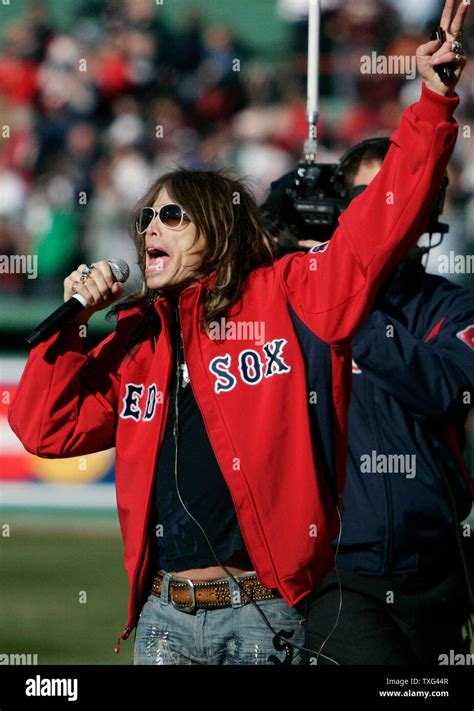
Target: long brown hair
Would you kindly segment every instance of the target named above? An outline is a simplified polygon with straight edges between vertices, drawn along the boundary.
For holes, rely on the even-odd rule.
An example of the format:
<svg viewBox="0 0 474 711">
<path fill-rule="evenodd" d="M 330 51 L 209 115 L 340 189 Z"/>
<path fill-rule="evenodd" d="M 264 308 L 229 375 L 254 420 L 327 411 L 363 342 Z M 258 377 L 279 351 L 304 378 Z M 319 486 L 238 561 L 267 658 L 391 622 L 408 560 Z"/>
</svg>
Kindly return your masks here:
<svg viewBox="0 0 474 711">
<path fill-rule="evenodd" d="M 200 327 L 203 331 L 211 322 L 224 315 L 230 305 L 238 301 L 242 295 L 248 275 L 257 267 L 271 263 L 277 255 L 277 247 L 259 219 L 257 206 L 254 197 L 243 181 L 227 171 L 208 171 L 180 169 L 167 173 L 158 178 L 138 202 L 130 215 L 129 231 L 135 244 L 143 282 L 138 290 L 117 303 L 107 315 L 114 315 L 125 309 L 141 306 L 144 314 L 153 317 L 156 313 L 153 307 L 153 300 L 164 293 L 160 290 L 152 290 L 147 287 L 145 278 L 146 254 L 144 236 L 137 233 L 135 225 L 138 214 L 142 207 L 152 205 L 161 189 L 166 188 L 169 194 L 188 214 L 196 228 L 195 246 L 201 233 L 205 235 L 206 243 L 201 253 L 202 259 L 198 267 L 194 270 L 197 278 L 203 278 L 215 271 L 215 278 L 206 293 L 204 304 L 204 320 Z"/>
</svg>

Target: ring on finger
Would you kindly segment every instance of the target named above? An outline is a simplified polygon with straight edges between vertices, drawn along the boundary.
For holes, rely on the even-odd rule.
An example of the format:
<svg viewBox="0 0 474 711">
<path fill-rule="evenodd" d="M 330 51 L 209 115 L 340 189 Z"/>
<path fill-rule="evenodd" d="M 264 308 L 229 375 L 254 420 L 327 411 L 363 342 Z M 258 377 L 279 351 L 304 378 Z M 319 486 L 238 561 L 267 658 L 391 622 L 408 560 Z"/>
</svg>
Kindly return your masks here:
<svg viewBox="0 0 474 711">
<path fill-rule="evenodd" d="M 463 58 L 463 55 L 456 53 L 455 56 L 455 61 L 458 66 L 461 62 Z"/>
<path fill-rule="evenodd" d="M 455 41 L 458 41 L 463 35 L 463 31 L 461 30 L 456 32 L 451 32 L 452 35 Z"/>
<path fill-rule="evenodd" d="M 464 55 L 465 51 L 462 44 L 458 40 L 454 40 L 452 43 L 452 51 L 456 53 L 458 55 Z"/>
<path fill-rule="evenodd" d="M 89 276 L 92 270 L 91 269 L 89 266 L 85 266 L 83 270 L 81 271 L 80 282 L 83 284 Z"/>
</svg>

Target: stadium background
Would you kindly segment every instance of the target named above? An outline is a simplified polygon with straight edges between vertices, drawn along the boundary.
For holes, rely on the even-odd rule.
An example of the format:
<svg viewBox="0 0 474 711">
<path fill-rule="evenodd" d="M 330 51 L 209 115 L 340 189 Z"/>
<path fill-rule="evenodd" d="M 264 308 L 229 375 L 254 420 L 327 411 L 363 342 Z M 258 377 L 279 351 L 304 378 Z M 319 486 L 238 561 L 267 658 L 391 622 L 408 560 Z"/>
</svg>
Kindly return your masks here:
<svg viewBox="0 0 474 711">
<path fill-rule="evenodd" d="M 125 623 L 127 592 L 113 491 L 113 451 L 62 461 L 42 460 L 26 453 L 7 426 L 6 410 L 25 362 L 24 335 L 60 302 L 62 279 L 79 262 L 115 256 L 134 261 L 125 227 L 128 212 L 153 176 L 178 164 L 189 166 L 233 166 L 242 175 L 248 175 L 259 200 L 270 183 L 297 162 L 305 135 L 305 0 L 162 0 L 62 1 L 0 0 L 0 254 L 7 255 L 38 254 L 38 278 L 30 279 L 24 274 L 0 273 L 0 405 L 1 563 L 3 584 L 0 609 L 0 654 L 37 654 L 39 663 L 129 664 L 133 643 L 125 643 L 118 658 L 113 653 L 114 642 Z M 360 76 L 360 58 L 376 50 L 379 54 L 412 55 L 439 13 L 442 1 L 382 0 L 323 0 L 321 83 L 321 160 L 336 160 L 349 145 L 372 135 L 386 135 L 395 129 L 402 109 L 418 97 L 420 83 L 397 76 Z M 430 258 L 430 271 L 439 271 L 439 255 L 473 253 L 473 142 L 460 137 L 450 168 L 450 184 L 444 218 L 451 226 L 450 234 Z M 456 116 L 462 128 L 471 125 L 473 103 L 472 60 L 460 86 L 462 102 Z M 90 347 L 112 328 L 101 313 L 94 317 L 90 331 Z M 474 457 L 471 419 L 466 456 L 472 472 Z M 468 286 L 470 274 L 446 275 Z"/>
</svg>

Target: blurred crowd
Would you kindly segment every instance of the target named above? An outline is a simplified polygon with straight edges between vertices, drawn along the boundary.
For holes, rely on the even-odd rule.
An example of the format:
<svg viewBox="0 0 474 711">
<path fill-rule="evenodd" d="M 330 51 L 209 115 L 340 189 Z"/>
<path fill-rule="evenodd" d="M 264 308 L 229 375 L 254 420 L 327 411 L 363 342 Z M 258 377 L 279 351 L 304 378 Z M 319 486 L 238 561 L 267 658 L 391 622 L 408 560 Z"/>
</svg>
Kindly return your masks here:
<svg viewBox="0 0 474 711">
<path fill-rule="evenodd" d="M 198 2 L 189 2 L 177 28 L 164 22 L 162 6 L 150 0 L 103 0 L 78 3 L 73 28 L 66 33 L 55 28 L 45 0 L 32 0 L 22 16 L 3 24 L 0 63 L 0 255 L 38 254 L 39 278 L 31 281 L 18 274 L 1 274 L 0 289 L 3 293 L 60 295 L 64 276 L 77 264 L 117 256 L 135 262 L 134 251 L 126 229 L 130 209 L 156 176 L 178 166 L 201 168 L 231 167 L 248 177 L 259 201 L 271 182 L 297 164 L 306 134 L 306 84 L 307 0 L 275 0 L 272 9 L 286 25 L 286 44 L 270 58 L 227 26 L 201 15 Z M 407 81 L 403 75 L 365 75 L 360 72 L 361 57 L 372 53 L 411 56 L 439 17 L 442 0 L 322 0 L 320 160 L 336 161 L 348 146 L 373 135 L 389 135 L 397 126 L 402 110 L 419 97 L 419 80 Z M 466 251 L 467 226 L 473 217 L 473 141 L 461 133 L 450 168 L 449 213 L 454 248 Z M 468 126 L 474 103 L 471 62 L 460 87 L 462 104 L 456 116 L 462 128 Z"/>
</svg>

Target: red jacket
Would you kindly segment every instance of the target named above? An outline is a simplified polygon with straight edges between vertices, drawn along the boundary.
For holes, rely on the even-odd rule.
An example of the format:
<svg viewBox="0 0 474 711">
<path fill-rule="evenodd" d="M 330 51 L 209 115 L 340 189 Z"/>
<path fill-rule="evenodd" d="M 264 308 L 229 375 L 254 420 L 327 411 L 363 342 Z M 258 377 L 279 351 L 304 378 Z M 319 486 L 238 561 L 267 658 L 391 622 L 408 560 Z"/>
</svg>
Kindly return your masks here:
<svg viewBox="0 0 474 711">
<path fill-rule="evenodd" d="M 277 589 L 290 606 L 295 604 L 315 588 L 334 563 L 330 542 L 337 536 L 338 522 L 335 500 L 344 483 L 346 451 L 346 416 L 350 392 L 351 366 L 350 339 L 367 314 L 378 283 L 420 235 L 456 140 L 457 126 L 451 116 L 459 98 L 444 98 L 423 87 L 422 99 L 404 113 L 380 173 L 362 195 L 352 202 L 330 242 L 312 252 L 291 254 L 251 273 L 240 305 L 231 307 L 226 323 L 257 322 L 266 330 L 260 343 L 250 340 L 213 340 L 199 330 L 198 316 L 202 314 L 202 296 L 213 275 L 182 291 L 179 303 L 185 352 L 191 384 L 215 454 L 231 493 L 246 546 L 262 584 Z M 119 517 L 125 548 L 125 564 L 131 584 L 128 628 L 134 628 L 147 588 L 151 568 L 148 519 L 157 457 L 162 442 L 169 403 L 169 384 L 172 362 L 168 328 L 173 305 L 164 296 L 155 302 L 162 325 L 155 343 L 151 328 L 132 357 L 125 355 L 125 345 L 130 329 L 142 316 L 137 308 L 123 313 L 114 332 L 89 354 L 85 353 L 77 326 L 72 325 L 32 351 L 10 410 L 10 423 L 28 451 L 43 457 L 78 456 L 116 446 L 116 483 Z"/>
</svg>

